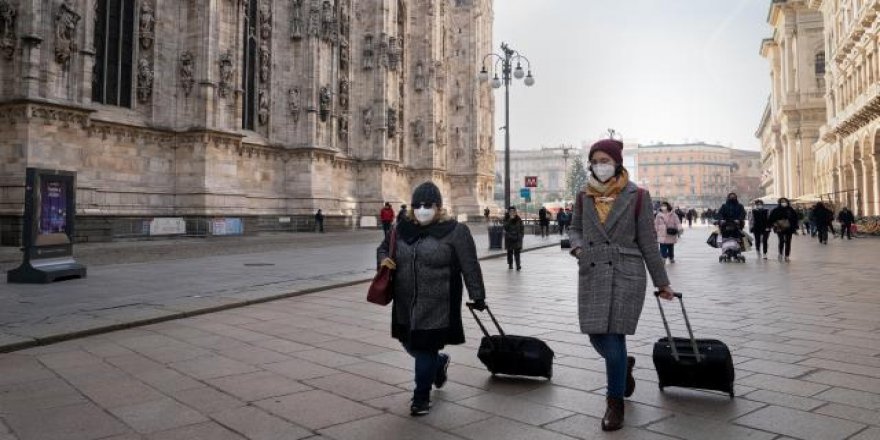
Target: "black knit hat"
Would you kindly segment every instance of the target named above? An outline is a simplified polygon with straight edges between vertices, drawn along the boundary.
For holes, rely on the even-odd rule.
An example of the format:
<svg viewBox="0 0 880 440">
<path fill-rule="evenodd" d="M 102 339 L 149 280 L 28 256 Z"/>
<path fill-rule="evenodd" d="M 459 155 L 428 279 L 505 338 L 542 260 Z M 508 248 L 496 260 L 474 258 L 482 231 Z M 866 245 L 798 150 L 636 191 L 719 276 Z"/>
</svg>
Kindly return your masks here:
<svg viewBox="0 0 880 440">
<path fill-rule="evenodd" d="M 438 187 L 432 182 L 428 181 L 421 184 L 415 189 L 412 195 L 412 200 L 411 204 L 413 208 L 415 208 L 423 204 L 427 206 L 431 206 L 435 204 L 438 206 L 442 206 L 442 196 Z"/>
</svg>

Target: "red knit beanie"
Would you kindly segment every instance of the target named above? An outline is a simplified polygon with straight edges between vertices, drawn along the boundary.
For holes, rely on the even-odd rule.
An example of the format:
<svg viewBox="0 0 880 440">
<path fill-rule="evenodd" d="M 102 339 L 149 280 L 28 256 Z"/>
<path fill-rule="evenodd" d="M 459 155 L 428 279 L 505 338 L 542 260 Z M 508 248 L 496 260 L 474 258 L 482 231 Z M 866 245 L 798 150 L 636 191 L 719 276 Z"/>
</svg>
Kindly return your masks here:
<svg viewBox="0 0 880 440">
<path fill-rule="evenodd" d="M 596 151 L 600 151 L 609 155 L 618 165 L 622 165 L 623 161 L 622 153 L 623 147 L 623 142 L 613 139 L 605 139 L 597 142 L 592 145 L 589 152 L 588 160 L 591 160 L 593 155 Z"/>
</svg>

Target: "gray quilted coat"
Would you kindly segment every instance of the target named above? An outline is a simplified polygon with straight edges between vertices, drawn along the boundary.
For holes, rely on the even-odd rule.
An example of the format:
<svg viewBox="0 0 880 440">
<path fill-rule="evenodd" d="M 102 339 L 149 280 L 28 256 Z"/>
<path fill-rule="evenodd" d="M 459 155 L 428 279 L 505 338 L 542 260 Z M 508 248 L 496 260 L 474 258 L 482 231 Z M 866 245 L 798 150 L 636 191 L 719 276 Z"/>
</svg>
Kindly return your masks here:
<svg viewBox="0 0 880 440">
<path fill-rule="evenodd" d="M 648 191 L 643 191 L 639 216 L 636 220 L 637 186 L 631 181 L 616 198 L 604 225 L 600 223 L 593 199 L 585 194 L 579 195 L 581 209 L 575 208 L 569 234 L 573 249 L 580 247 L 583 251 L 579 259 L 578 310 L 581 332 L 588 334 L 634 334 L 645 301 L 646 283 L 646 265 L 655 286 L 660 287 L 669 285 L 664 263 L 660 255 L 655 231 L 651 199 Z"/>
<path fill-rule="evenodd" d="M 396 269 L 393 276 L 394 294 L 392 306 L 392 335 L 411 349 L 422 350 L 439 349 L 448 344 L 460 344 L 465 342 L 461 314 L 462 291 L 465 285 L 472 300 L 485 299 L 485 288 L 473 238 L 467 226 L 451 220 L 421 227 L 405 219 L 396 226 L 398 236 L 397 240 Z M 388 255 L 388 243 L 386 239 L 377 250 L 378 263 Z"/>
</svg>

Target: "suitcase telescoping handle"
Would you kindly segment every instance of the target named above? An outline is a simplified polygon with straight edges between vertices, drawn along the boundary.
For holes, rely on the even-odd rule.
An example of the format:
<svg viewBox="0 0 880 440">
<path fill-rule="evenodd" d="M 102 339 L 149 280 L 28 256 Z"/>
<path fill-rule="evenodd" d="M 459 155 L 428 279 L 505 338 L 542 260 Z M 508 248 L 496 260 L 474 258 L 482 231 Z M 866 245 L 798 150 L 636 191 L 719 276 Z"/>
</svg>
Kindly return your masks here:
<svg viewBox="0 0 880 440">
<path fill-rule="evenodd" d="M 490 336 L 487 330 L 481 321 L 478 317 L 474 309 L 474 303 L 468 302 L 466 305 L 484 334 L 486 337 Z M 486 310 L 498 331 L 501 336 L 506 336 L 500 325 L 491 311 L 487 305 L 485 310 Z"/>
<path fill-rule="evenodd" d="M 659 296 L 661 292 L 657 291 L 654 293 L 657 301 L 661 316 L 668 338 L 667 340 L 669 344 L 674 358 L 676 362 L 680 361 L 680 356 L 674 342 L 668 322 L 665 315 L 664 309 Z M 677 292 L 673 294 L 679 300 L 682 310 L 683 317 L 686 325 L 692 346 L 693 351 L 697 362 L 701 362 L 701 356 L 699 352 L 697 343 L 692 330 L 683 302 L 682 294 Z"/>
</svg>

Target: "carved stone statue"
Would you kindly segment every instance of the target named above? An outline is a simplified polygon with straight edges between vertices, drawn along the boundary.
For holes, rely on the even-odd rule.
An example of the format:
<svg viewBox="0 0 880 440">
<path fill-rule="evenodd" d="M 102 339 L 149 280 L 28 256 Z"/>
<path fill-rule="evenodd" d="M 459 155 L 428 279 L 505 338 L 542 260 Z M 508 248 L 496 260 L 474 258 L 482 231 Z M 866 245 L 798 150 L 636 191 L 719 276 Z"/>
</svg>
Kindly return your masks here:
<svg viewBox="0 0 880 440">
<path fill-rule="evenodd" d="M 73 8 L 70 0 L 65 0 L 59 7 L 55 17 L 55 51 L 56 61 L 66 67 L 73 53 L 77 50 L 76 37 L 77 27 L 81 17 Z"/>
<path fill-rule="evenodd" d="M 446 144 L 446 127 L 444 121 L 441 120 L 436 126 L 436 133 L 435 137 L 436 137 L 435 141 L 438 145 L 442 146 Z"/>
<path fill-rule="evenodd" d="M 420 145 L 424 139 L 425 134 L 425 130 L 424 123 L 421 118 L 411 123 L 412 127 L 413 135 L 413 139 L 416 145 Z"/>
<path fill-rule="evenodd" d="M 362 125 L 363 133 L 365 137 L 369 137 L 372 131 L 373 117 L 373 107 L 367 107 L 362 110 Z"/>
<path fill-rule="evenodd" d="M 181 54 L 179 62 L 180 63 L 179 68 L 180 84 L 184 91 L 185 96 L 189 96 L 194 84 L 194 56 L 190 51 L 186 51 Z"/>
<path fill-rule="evenodd" d="M 271 65 L 271 54 L 268 42 L 265 40 L 261 42 L 259 53 L 260 64 L 259 69 L 259 73 L 260 81 L 264 83 L 269 81 L 269 77 Z"/>
<path fill-rule="evenodd" d="M 347 35 L 340 35 L 339 56 L 339 63 L 341 71 L 345 72 L 349 69 L 350 53 L 350 49 Z"/>
<path fill-rule="evenodd" d="M 7 0 L 0 0 L 0 52 L 9 60 L 13 59 L 16 43 L 16 36 L 15 31 L 17 12 L 16 7 Z"/>
<path fill-rule="evenodd" d="M 347 142 L 349 131 L 349 121 L 347 116 L 344 115 L 339 117 L 338 122 L 339 124 L 338 128 L 338 132 L 339 140 L 343 142 Z"/>
<path fill-rule="evenodd" d="M 261 39 L 265 41 L 271 39 L 272 25 L 272 18 L 271 7 L 269 3 L 264 0 L 262 0 L 259 6 L 259 19 L 260 33 Z"/>
<path fill-rule="evenodd" d="M 138 101 L 141 103 L 145 103 L 149 102 L 152 92 L 154 75 L 148 59 L 140 59 L 138 63 L 137 84 L 137 91 Z"/>
<path fill-rule="evenodd" d="M 324 0 L 321 7 L 321 35 L 324 40 L 335 41 L 336 25 L 336 20 L 330 0 Z"/>
<path fill-rule="evenodd" d="M 289 112 L 293 119 L 294 123 L 298 122 L 301 108 L 300 98 L 301 92 L 299 88 L 295 87 L 288 90 L 288 108 Z"/>
<path fill-rule="evenodd" d="M 228 96 L 232 89 L 232 82 L 234 71 L 232 53 L 228 52 L 221 55 L 218 64 L 219 64 L 220 78 L 218 90 L 220 96 L 224 98 Z"/>
<path fill-rule="evenodd" d="M 388 67 L 389 54 L 389 50 L 388 37 L 383 33 L 379 39 L 378 45 L 379 67 Z"/>
<path fill-rule="evenodd" d="M 397 128 L 397 110 L 393 107 L 388 107 L 386 115 L 386 121 L 387 137 L 392 138 L 396 136 Z"/>
<path fill-rule="evenodd" d="M 303 15 L 303 0 L 292 0 L 291 5 L 291 39 L 298 40 L 303 37 L 304 30 Z"/>
<path fill-rule="evenodd" d="M 420 92 L 424 91 L 427 87 L 427 79 L 423 62 L 419 61 L 416 65 L 415 69 L 414 80 L 414 88 L 416 92 Z"/>
<path fill-rule="evenodd" d="M 319 97 L 319 114 L 322 122 L 326 122 L 329 116 L 331 103 L 331 94 L 328 86 L 324 86 L 320 88 Z"/>
<path fill-rule="evenodd" d="M 139 38 L 141 47 L 145 50 L 149 50 L 152 46 L 154 38 L 155 18 L 154 10 L 149 1 L 144 1 L 141 6 L 139 21 Z"/>
<path fill-rule="evenodd" d="M 264 88 L 260 88 L 258 98 L 258 118 L 260 125 L 267 125 L 269 118 L 269 93 L 267 88 L 263 87 Z"/>
<path fill-rule="evenodd" d="M 430 15 L 434 15 L 435 11 L 435 9 L 434 0 L 425 0 L 427 8 L 427 14 Z"/>
<path fill-rule="evenodd" d="M 371 70 L 374 66 L 374 56 L 373 37 L 370 33 L 364 36 L 363 58 L 362 63 L 364 70 Z"/>
<path fill-rule="evenodd" d="M 308 35 L 312 37 L 317 37 L 320 35 L 321 7 L 321 0 L 310 0 L 309 8 L 308 29 Z"/>
<path fill-rule="evenodd" d="M 350 89 L 349 81 L 345 79 L 341 79 L 339 82 L 339 102 L 340 108 L 344 111 L 348 110 L 349 104 L 349 87 Z"/>
<path fill-rule="evenodd" d="M 402 52 L 401 39 L 394 37 L 389 38 L 387 59 L 388 69 L 392 71 L 396 71 L 399 65 Z"/>
</svg>

